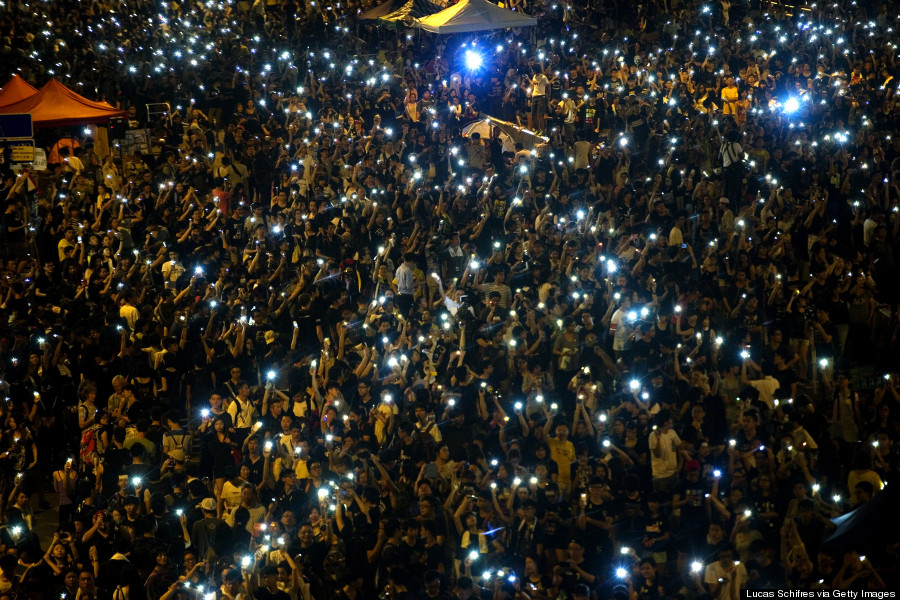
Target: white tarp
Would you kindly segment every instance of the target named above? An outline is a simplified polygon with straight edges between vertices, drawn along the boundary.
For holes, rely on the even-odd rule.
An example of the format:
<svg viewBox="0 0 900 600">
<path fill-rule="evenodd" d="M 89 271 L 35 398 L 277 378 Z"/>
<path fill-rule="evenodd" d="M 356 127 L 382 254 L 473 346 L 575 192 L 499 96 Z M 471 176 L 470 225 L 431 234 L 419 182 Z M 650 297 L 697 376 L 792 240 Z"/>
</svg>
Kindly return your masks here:
<svg viewBox="0 0 900 600">
<path fill-rule="evenodd" d="M 440 12 L 415 20 L 415 25 L 427 31 L 440 34 L 451 34 L 490 30 L 529 27 L 536 25 L 536 19 L 527 15 L 500 7 L 486 0 L 460 0 L 460 2 Z"/>
<path fill-rule="evenodd" d="M 491 131 L 495 127 L 500 130 L 500 138 L 505 151 L 515 152 L 515 142 L 521 142 L 525 149 L 531 150 L 538 145 L 549 142 L 549 138 L 538 135 L 534 132 L 509 122 L 503 121 L 482 113 L 482 118 L 466 125 L 461 132 L 466 138 L 474 132 L 479 133 L 483 141 L 487 144 L 491 138 Z"/>
</svg>

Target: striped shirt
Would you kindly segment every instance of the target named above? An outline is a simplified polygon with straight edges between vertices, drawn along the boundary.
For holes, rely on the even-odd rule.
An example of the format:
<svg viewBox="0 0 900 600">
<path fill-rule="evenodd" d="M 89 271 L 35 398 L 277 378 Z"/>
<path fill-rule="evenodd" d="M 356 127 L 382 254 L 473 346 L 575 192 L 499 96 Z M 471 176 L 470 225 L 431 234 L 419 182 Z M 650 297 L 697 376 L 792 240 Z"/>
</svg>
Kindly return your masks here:
<svg viewBox="0 0 900 600">
<path fill-rule="evenodd" d="M 397 284 L 398 293 L 402 295 L 413 295 L 414 291 L 414 281 L 413 270 L 404 263 L 399 266 L 395 272 L 395 276 Z"/>
</svg>

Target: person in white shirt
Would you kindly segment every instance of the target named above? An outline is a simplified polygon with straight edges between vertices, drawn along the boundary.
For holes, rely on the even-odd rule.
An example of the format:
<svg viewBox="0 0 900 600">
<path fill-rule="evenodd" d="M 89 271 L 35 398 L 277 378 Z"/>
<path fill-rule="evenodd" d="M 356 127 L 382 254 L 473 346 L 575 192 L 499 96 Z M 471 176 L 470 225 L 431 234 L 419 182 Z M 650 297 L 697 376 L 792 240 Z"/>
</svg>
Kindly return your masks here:
<svg viewBox="0 0 900 600">
<path fill-rule="evenodd" d="M 575 129 L 575 119 L 577 110 L 575 101 L 566 93 L 563 93 L 563 99 L 557 103 L 557 114 L 563 118 L 565 134 L 566 140 L 570 142 L 574 139 Z"/>
<path fill-rule="evenodd" d="M 740 562 L 735 560 L 735 554 L 733 549 L 730 545 L 726 545 L 718 552 L 718 560 L 706 566 L 704 577 L 704 582 L 708 585 L 711 596 L 716 600 L 739 600 L 741 596 L 741 590 L 746 588 L 749 579 L 746 567 Z"/>
<path fill-rule="evenodd" d="M 129 334 L 133 335 L 136 322 L 140 316 L 138 309 L 133 305 L 134 298 L 131 293 L 124 298 L 120 300 L 120 317 L 125 320 Z"/>
<path fill-rule="evenodd" d="M 64 146 L 59 150 L 60 157 L 65 166 L 64 169 L 66 172 L 70 172 L 76 175 L 80 175 L 84 170 L 83 162 L 73 154 L 69 147 Z"/>
<path fill-rule="evenodd" d="M 681 210 L 676 215 L 675 223 L 674 224 L 668 235 L 668 247 L 680 248 L 684 244 L 683 229 L 688 215 L 687 211 Z"/>
<path fill-rule="evenodd" d="M 469 138 L 469 143 L 466 147 L 468 162 L 468 166 L 472 169 L 480 171 L 484 169 L 487 156 L 487 149 L 482 142 L 479 132 L 473 132 Z"/>
<path fill-rule="evenodd" d="M 395 275 L 397 290 L 398 294 L 395 300 L 399 309 L 404 317 L 409 316 L 413 306 L 415 288 L 414 275 L 413 270 L 415 266 L 415 255 L 408 253 L 404 256 L 404 260 L 396 270 Z"/>
<path fill-rule="evenodd" d="M 548 94 L 550 86 L 550 82 L 544 74 L 540 65 L 533 65 L 533 76 L 530 82 L 531 108 L 532 125 L 538 134 L 542 133 L 545 128 L 545 119 L 548 109 Z"/>
<path fill-rule="evenodd" d="M 719 232 L 723 237 L 731 234 L 734 230 L 734 215 L 730 207 L 730 202 L 728 198 L 722 197 L 718 200 L 719 223 Z"/>
<path fill-rule="evenodd" d="M 609 324 L 609 331 L 613 336 L 613 349 L 617 359 L 622 357 L 631 347 L 630 334 L 630 328 L 627 322 L 627 315 L 631 306 L 631 300 L 628 296 L 622 298 L 622 302 L 612 315 Z"/>
<path fill-rule="evenodd" d="M 876 215 L 870 214 L 865 220 L 863 224 L 863 244 L 868 248 L 871 244 L 874 232 L 879 224 L 879 220 L 880 215 Z"/>
<path fill-rule="evenodd" d="M 436 283 L 443 303 L 452 316 L 456 316 L 457 313 L 462 304 L 461 299 L 461 290 L 452 290 L 451 293 L 452 297 L 447 295 L 444 290 L 440 277 L 435 273 L 432 276 Z"/>
<path fill-rule="evenodd" d="M 179 260 L 178 252 L 173 250 L 169 252 L 169 260 L 164 262 L 161 267 L 161 270 L 164 281 L 171 283 L 176 282 L 185 270 Z"/>
<path fill-rule="evenodd" d="M 682 441 L 677 433 L 672 429 L 673 419 L 671 412 L 667 410 L 659 411 L 656 418 L 657 426 L 651 433 L 649 437 L 649 447 L 651 452 L 652 483 L 654 492 L 668 492 L 677 479 L 678 471 L 678 460 Z"/>
<path fill-rule="evenodd" d="M 751 379 L 748 374 L 747 367 L 750 358 L 746 358 L 742 360 L 741 380 L 742 384 L 748 385 L 756 389 L 759 394 L 759 399 L 767 405 L 771 411 L 775 409 L 775 394 L 780 388 L 780 381 L 771 375 L 766 374 L 760 379 Z"/>
</svg>

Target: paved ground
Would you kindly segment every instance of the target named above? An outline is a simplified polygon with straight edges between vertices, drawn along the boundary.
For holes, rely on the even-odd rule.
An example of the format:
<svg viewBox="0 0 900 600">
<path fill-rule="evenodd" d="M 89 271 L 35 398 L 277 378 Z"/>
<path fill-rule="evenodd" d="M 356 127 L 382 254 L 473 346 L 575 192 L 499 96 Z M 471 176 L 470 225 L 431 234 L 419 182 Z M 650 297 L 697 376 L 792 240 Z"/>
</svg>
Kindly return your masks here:
<svg viewBox="0 0 900 600">
<path fill-rule="evenodd" d="M 36 517 L 35 530 L 41 542 L 41 546 L 42 550 L 46 551 L 51 540 L 58 527 L 58 494 L 54 493 L 47 493 L 46 498 L 47 502 L 51 505 L 51 509 L 46 511 L 39 511 L 38 504 L 36 495 L 32 499 L 32 506 L 35 510 Z"/>
</svg>

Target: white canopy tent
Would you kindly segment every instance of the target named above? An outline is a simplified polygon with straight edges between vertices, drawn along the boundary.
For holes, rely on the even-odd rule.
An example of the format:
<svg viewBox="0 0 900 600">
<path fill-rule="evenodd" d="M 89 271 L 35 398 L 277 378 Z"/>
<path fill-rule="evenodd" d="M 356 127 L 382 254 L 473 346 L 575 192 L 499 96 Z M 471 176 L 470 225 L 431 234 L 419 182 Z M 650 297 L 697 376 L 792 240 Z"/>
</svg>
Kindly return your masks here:
<svg viewBox="0 0 900 600">
<path fill-rule="evenodd" d="M 529 27 L 536 25 L 536 19 L 527 15 L 500 7 L 486 0 L 461 0 L 457 4 L 437 13 L 414 20 L 414 25 L 429 32 L 441 34 L 448 34 L 465 33 L 498 29 Z"/>
</svg>

